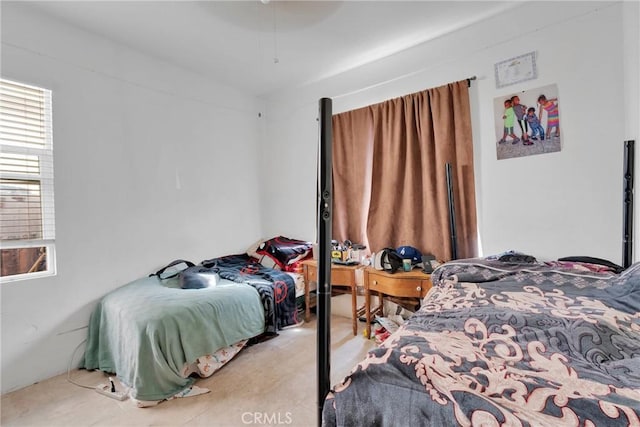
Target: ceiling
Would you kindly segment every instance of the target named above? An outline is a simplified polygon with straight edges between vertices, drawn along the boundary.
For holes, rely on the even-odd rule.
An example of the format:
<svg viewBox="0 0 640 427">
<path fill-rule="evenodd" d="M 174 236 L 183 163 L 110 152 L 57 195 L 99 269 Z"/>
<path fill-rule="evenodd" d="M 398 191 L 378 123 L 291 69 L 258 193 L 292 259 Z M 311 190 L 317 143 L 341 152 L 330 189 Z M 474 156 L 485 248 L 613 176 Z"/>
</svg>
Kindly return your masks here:
<svg viewBox="0 0 640 427">
<path fill-rule="evenodd" d="M 30 6 L 69 23 L 165 61 L 211 77 L 219 82 L 238 87 L 257 96 L 267 96 L 282 89 L 302 86 L 380 59 L 494 15 L 514 5 L 514 1 L 302 1 L 249 0 L 245 1 L 54 1 L 28 2 Z"/>
</svg>

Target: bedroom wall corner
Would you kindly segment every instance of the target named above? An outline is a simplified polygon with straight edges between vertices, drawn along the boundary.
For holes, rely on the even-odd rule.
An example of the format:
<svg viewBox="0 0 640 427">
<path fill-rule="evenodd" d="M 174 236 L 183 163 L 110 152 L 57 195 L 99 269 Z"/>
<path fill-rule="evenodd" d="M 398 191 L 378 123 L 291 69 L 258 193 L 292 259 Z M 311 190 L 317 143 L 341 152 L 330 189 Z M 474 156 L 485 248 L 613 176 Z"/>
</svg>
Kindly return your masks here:
<svg viewBox="0 0 640 427">
<path fill-rule="evenodd" d="M 626 88 L 623 77 L 623 10 L 627 2 L 564 1 L 560 2 L 522 2 L 492 17 L 389 57 L 310 85 L 276 94 L 269 99 L 270 115 L 278 119 L 270 122 L 268 135 L 272 159 L 287 158 L 286 149 L 295 145 L 305 159 L 314 158 L 316 149 L 315 102 L 321 97 L 333 98 L 334 114 L 476 75 L 471 87 L 471 95 L 478 221 L 482 250 L 485 255 L 515 249 L 546 259 L 572 255 L 592 255 L 620 262 L 622 215 L 620 196 L 624 121 L 620 113 Z M 552 84 L 557 85 L 561 100 L 562 148 L 559 152 L 497 160 L 494 100 L 525 90 L 534 90 Z M 299 191 L 286 196 L 293 209 L 287 218 L 274 216 L 272 228 L 300 230 L 308 234 L 313 233 L 314 174 L 294 175 L 300 171 L 296 168 L 282 168 L 270 179 L 272 184 L 295 181 L 300 188 L 313 188 L 309 193 Z M 539 78 L 499 89 L 494 81 L 494 64 L 531 51 L 536 52 Z M 275 204 L 267 202 L 265 210 L 275 210 Z"/>
<path fill-rule="evenodd" d="M 269 113 L 266 128 L 264 149 L 261 158 L 263 171 L 260 186 L 263 197 L 262 226 L 266 237 L 281 235 L 307 241 L 316 241 L 316 212 L 318 135 L 318 124 L 319 98 L 304 99 L 301 104 L 274 103 L 267 101 Z"/>
<path fill-rule="evenodd" d="M 66 371 L 74 350 L 86 338 L 89 316 L 99 298 L 113 289 L 152 272 L 178 257 L 196 262 L 216 256 L 243 251 L 260 236 L 260 202 L 257 187 L 259 162 L 257 150 L 262 134 L 256 114 L 265 106 L 257 98 L 171 64 L 165 63 L 37 11 L 26 2 L 2 2 L 1 33 L 2 77 L 53 90 L 53 125 L 57 276 L 1 284 L 1 390 L 3 394 Z M 82 346 L 73 361 L 79 362 Z M 23 29 L 38 28 L 37 33 Z"/>
<path fill-rule="evenodd" d="M 625 89 L 624 96 L 625 128 L 624 140 L 636 140 L 636 153 L 640 143 L 640 77 L 640 32 L 640 2 L 634 1 L 624 1 L 623 6 L 623 20 L 624 38 L 623 42 L 624 56 L 624 85 Z M 635 190 L 635 201 L 633 258 L 634 262 L 640 261 L 640 240 L 637 234 L 640 222 L 640 212 L 638 200 L 639 191 Z M 640 157 L 636 154 L 635 161 L 635 187 L 637 188 L 640 181 L 638 174 L 640 170 Z"/>
</svg>

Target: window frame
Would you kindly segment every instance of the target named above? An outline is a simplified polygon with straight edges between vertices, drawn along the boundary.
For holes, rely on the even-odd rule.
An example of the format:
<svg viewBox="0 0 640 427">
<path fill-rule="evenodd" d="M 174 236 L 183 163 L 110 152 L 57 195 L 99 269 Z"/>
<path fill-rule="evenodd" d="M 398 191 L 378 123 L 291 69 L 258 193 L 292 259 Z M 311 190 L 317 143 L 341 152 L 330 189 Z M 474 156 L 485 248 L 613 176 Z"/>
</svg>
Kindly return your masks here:
<svg viewBox="0 0 640 427">
<path fill-rule="evenodd" d="M 52 91 L 42 87 L 31 85 L 0 77 L 0 82 L 38 91 L 42 93 L 44 99 L 42 124 L 45 132 L 44 143 L 41 147 L 34 145 L 16 143 L 0 137 L 0 153 L 5 154 L 38 156 L 39 169 L 38 173 L 22 173 L 0 172 L 0 178 L 7 179 L 16 179 L 38 181 L 40 185 L 42 234 L 40 239 L 32 239 L 0 240 L 0 249 L 6 250 L 44 247 L 46 252 L 46 267 L 43 271 L 29 272 L 0 277 L 0 283 L 4 283 L 53 276 L 57 274 L 56 261 L 55 228 L 55 211 L 53 152 L 52 100 Z"/>
</svg>

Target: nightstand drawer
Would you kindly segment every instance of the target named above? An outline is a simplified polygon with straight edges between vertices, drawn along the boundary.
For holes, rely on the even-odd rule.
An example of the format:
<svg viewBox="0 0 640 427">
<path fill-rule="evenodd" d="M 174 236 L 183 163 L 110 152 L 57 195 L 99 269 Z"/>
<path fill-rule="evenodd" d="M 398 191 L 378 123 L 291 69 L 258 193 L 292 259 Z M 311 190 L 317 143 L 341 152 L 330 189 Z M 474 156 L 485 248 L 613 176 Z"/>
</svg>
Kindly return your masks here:
<svg viewBox="0 0 640 427">
<path fill-rule="evenodd" d="M 341 266 L 338 267 L 332 266 L 331 273 L 331 283 L 335 285 L 347 285 L 351 286 L 355 282 L 354 269 L 353 267 L 346 268 Z M 317 267 L 305 266 L 308 270 L 307 275 L 309 282 L 317 282 L 318 273 L 317 271 Z"/>
<path fill-rule="evenodd" d="M 381 292 L 387 295 L 401 297 L 410 297 L 421 298 L 427 293 L 431 286 L 430 280 L 422 279 L 418 278 L 402 277 L 393 278 L 388 275 L 379 275 L 375 273 L 369 273 L 368 283 L 370 292 Z"/>
<path fill-rule="evenodd" d="M 353 270 L 347 270 L 339 268 L 332 268 L 331 273 L 331 283 L 337 285 L 341 284 L 342 285 L 350 285 L 355 284 L 355 274 Z"/>
</svg>

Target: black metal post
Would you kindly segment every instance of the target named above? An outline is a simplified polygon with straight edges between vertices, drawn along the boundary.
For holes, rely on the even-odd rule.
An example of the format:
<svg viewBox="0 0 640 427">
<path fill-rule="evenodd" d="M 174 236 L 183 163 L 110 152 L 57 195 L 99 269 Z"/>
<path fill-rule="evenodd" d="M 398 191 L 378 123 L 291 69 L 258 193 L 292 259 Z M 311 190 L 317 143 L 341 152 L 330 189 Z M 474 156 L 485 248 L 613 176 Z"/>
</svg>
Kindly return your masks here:
<svg viewBox="0 0 640 427">
<path fill-rule="evenodd" d="M 450 232 L 452 260 L 457 259 L 457 242 L 456 231 L 455 212 L 454 199 L 453 188 L 453 184 L 451 172 L 451 164 L 446 162 L 446 178 L 448 194 L 449 223 L 450 227 Z"/>
<path fill-rule="evenodd" d="M 624 176 L 623 199 L 623 259 L 622 266 L 626 269 L 633 263 L 633 226 L 634 204 L 634 148 L 635 140 L 628 140 L 624 142 Z"/>
<path fill-rule="evenodd" d="M 322 412 L 325 399 L 330 389 L 330 333 L 331 279 L 331 262 L 330 255 L 331 247 L 332 215 L 332 101 L 328 98 L 321 98 L 319 104 L 319 157 L 317 202 L 318 234 L 318 259 L 317 294 L 317 349 L 318 417 L 318 426 L 322 425 Z"/>
</svg>

